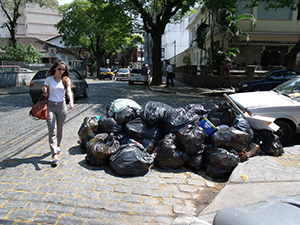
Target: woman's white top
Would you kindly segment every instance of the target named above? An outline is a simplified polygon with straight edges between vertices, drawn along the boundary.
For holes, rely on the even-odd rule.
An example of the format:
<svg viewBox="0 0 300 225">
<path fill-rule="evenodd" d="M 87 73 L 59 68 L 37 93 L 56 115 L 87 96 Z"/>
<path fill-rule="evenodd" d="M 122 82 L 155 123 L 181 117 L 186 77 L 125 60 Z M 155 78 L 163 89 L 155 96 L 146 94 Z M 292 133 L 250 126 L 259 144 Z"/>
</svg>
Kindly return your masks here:
<svg viewBox="0 0 300 225">
<path fill-rule="evenodd" d="M 60 82 L 57 83 L 54 78 L 54 76 L 50 76 L 48 77 L 47 77 L 44 83 L 45 85 L 49 86 L 49 93 L 48 100 L 54 102 L 61 102 L 65 100 L 65 88 L 61 79 Z"/>
</svg>

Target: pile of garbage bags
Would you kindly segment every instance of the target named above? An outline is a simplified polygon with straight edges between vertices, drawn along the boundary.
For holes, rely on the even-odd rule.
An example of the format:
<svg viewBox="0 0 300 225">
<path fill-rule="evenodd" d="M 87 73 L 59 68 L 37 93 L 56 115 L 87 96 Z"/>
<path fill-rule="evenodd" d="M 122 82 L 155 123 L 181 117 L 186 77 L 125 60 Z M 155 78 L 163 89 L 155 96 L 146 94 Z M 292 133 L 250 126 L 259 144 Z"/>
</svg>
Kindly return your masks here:
<svg viewBox="0 0 300 225">
<path fill-rule="evenodd" d="M 256 130 L 251 128 L 247 120 L 241 115 L 236 113 L 228 102 L 222 102 L 216 105 L 209 111 L 199 104 L 189 104 L 184 107 L 174 108 L 167 104 L 151 100 L 142 106 L 130 99 L 117 99 L 107 106 L 106 115 L 102 116 L 97 115 L 88 117 L 84 119 L 78 131 L 81 149 L 86 149 L 86 163 L 92 166 L 102 166 L 107 164 L 118 174 L 126 176 L 139 176 L 147 173 L 152 166 L 168 170 L 186 167 L 194 171 L 204 170 L 207 175 L 215 179 L 228 179 L 232 171 L 239 162 L 259 153 L 277 156 L 283 154 L 283 148 L 277 136 L 270 130 Z"/>
</svg>

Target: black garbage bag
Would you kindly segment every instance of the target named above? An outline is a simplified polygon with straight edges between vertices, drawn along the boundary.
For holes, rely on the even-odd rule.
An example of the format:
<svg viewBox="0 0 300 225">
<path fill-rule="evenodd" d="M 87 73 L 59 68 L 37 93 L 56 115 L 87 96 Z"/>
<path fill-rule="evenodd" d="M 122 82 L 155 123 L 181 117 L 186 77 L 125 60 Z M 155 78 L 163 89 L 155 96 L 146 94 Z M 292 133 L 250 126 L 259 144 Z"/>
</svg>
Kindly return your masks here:
<svg viewBox="0 0 300 225">
<path fill-rule="evenodd" d="M 177 109 L 168 110 L 163 121 L 163 127 L 164 133 L 165 135 L 169 133 L 174 133 L 180 129 L 181 128 L 189 124 L 198 124 L 200 118 L 199 115 L 192 113 L 187 112 L 184 108 L 175 108 Z"/>
<path fill-rule="evenodd" d="M 110 155 L 114 153 L 120 146 L 120 144 L 112 135 L 105 133 L 101 133 L 99 134 L 98 134 L 88 142 L 87 154 L 85 159 L 86 159 L 87 164 L 94 166 L 100 166 L 104 165 L 108 162 Z"/>
<path fill-rule="evenodd" d="M 136 142 L 130 142 L 130 143 L 120 146 L 118 150 L 113 154 L 110 156 L 109 163 L 111 168 L 118 174 L 128 176 L 136 176 L 143 175 L 148 172 L 151 165 L 153 165 L 153 161 L 154 161 L 153 157 L 148 153 L 146 151 L 142 145 L 140 143 Z"/>
<path fill-rule="evenodd" d="M 233 127 L 227 127 L 220 129 L 211 135 L 211 141 L 212 145 L 216 147 L 229 148 L 231 147 L 237 151 L 242 151 L 246 150 L 250 143 L 251 143 L 252 139 L 251 135 L 247 133 L 237 129 Z"/>
<path fill-rule="evenodd" d="M 122 125 L 117 123 L 114 118 L 105 116 L 106 117 L 101 117 L 99 120 L 99 129 L 100 133 L 109 133 L 107 134 L 116 133 L 122 133 L 122 129 L 123 129 Z"/>
<path fill-rule="evenodd" d="M 143 107 L 143 109 L 140 115 L 143 120 L 144 121 L 149 125 L 151 126 L 160 127 L 165 117 L 166 112 L 173 109 L 173 107 L 161 102 L 152 101 L 148 101 Z"/>
<path fill-rule="evenodd" d="M 158 147 L 158 151 L 154 161 L 154 165 L 160 168 L 165 169 L 177 169 L 185 165 L 187 161 L 188 161 L 190 157 L 183 151 L 177 148 L 176 144 L 175 143 L 176 139 L 176 135 L 172 133 L 170 133 L 165 136 L 163 140 L 160 141 Z"/>
<path fill-rule="evenodd" d="M 150 126 L 139 117 L 131 121 L 126 124 L 124 128 L 124 131 L 128 137 L 132 138 L 136 140 L 141 139 L 145 139 L 143 138 L 150 139 L 161 140 L 163 137 L 161 130 L 157 127 L 154 127 Z"/>
<path fill-rule="evenodd" d="M 138 103 L 131 99 L 123 98 L 119 98 L 121 99 L 117 99 L 110 103 L 107 107 L 106 115 L 109 117 L 115 117 L 115 115 L 119 113 L 118 119 L 117 122 L 121 124 L 123 124 L 122 120 L 123 121 L 125 121 L 127 116 L 131 117 L 132 116 L 131 113 L 133 112 L 127 112 L 127 110 L 123 111 L 124 109 L 128 108 L 132 109 L 135 113 L 139 114 L 141 107 Z"/>
<path fill-rule="evenodd" d="M 179 144 L 180 148 L 184 150 L 187 154 L 192 155 L 199 151 L 200 150 L 205 139 L 205 133 L 203 128 L 198 126 L 198 125 L 189 124 L 181 128 L 175 133 Z"/>
<path fill-rule="evenodd" d="M 223 124 L 228 125 L 234 120 L 236 116 L 236 112 L 234 110 L 228 102 L 222 102 L 220 103 L 215 105 L 213 109 L 212 109 L 208 112 L 207 117 L 215 126 L 218 126 Z"/>
<path fill-rule="evenodd" d="M 152 154 L 158 147 L 159 141 L 160 140 L 153 139 L 149 139 L 145 138 L 143 139 L 139 139 L 138 142 L 142 144 L 148 153 Z"/>
<path fill-rule="evenodd" d="M 226 168 L 222 168 L 211 164 L 206 164 L 205 162 L 204 167 L 205 169 L 205 173 L 209 176 L 214 179 L 227 180 L 230 176 L 233 170 L 233 169 Z"/>
<path fill-rule="evenodd" d="M 120 145 L 127 144 L 130 138 L 124 133 L 116 133 L 118 134 L 114 134 L 114 138 L 120 142 Z"/>
<path fill-rule="evenodd" d="M 100 118 L 100 116 L 95 115 L 97 116 L 88 117 L 84 118 L 84 119 L 78 131 L 78 135 L 80 142 L 80 146 L 82 149 L 86 149 L 87 142 L 91 139 L 97 134 L 99 133 L 99 127 L 98 122 Z"/>
<path fill-rule="evenodd" d="M 139 113 L 139 109 L 130 107 L 125 107 L 124 109 L 118 112 L 114 113 L 113 117 L 116 121 L 118 123 L 122 125 L 126 124 L 127 123 L 137 117 L 138 117 Z"/>
<path fill-rule="evenodd" d="M 248 121 L 242 116 L 244 115 L 238 114 L 233 121 L 229 126 L 245 132 L 251 135 L 252 138 L 254 138 L 254 134 L 253 130 L 250 125 Z"/>
<path fill-rule="evenodd" d="M 278 156 L 282 155 L 284 152 L 283 147 L 280 141 L 278 136 L 273 132 L 270 130 L 265 129 L 261 130 L 259 130 L 253 129 L 254 133 L 254 143 L 258 144 L 260 147 L 262 152 L 263 152 L 267 155 Z"/>
<path fill-rule="evenodd" d="M 240 158 L 237 152 L 233 149 L 229 149 L 229 150 L 209 145 L 205 148 L 204 153 L 204 159 L 203 157 L 205 172 L 211 177 L 217 179 L 228 179 L 232 171 L 235 167 L 240 161 Z"/>
<path fill-rule="evenodd" d="M 218 166 L 222 168 L 233 168 L 240 162 L 240 158 L 238 154 L 234 149 L 230 148 L 226 149 L 209 145 L 205 147 L 204 153 L 205 157 L 204 158 L 205 162 L 207 162 L 216 166 Z"/>
<path fill-rule="evenodd" d="M 203 106 L 200 104 L 189 104 L 184 108 L 190 113 L 194 113 L 200 115 L 198 116 L 202 116 L 208 113 L 208 110 L 205 109 L 204 106 Z"/>
<path fill-rule="evenodd" d="M 200 150 L 192 155 L 190 155 L 190 159 L 187 161 L 186 166 L 193 171 L 198 171 L 202 169 L 203 165 L 203 154 L 205 146 L 206 145 L 202 145 Z"/>
</svg>

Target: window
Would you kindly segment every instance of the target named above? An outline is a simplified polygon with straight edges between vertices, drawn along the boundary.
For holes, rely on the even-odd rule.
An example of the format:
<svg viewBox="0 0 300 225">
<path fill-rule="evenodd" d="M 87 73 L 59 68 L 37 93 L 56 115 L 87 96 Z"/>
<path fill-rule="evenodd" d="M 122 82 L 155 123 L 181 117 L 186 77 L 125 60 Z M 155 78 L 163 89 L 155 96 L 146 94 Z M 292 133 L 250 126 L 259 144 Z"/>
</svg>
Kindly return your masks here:
<svg viewBox="0 0 300 225">
<path fill-rule="evenodd" d="M 274 9 L 265 10 L 265 6 L 266 7 L 268 3 L 264 2 L 261 2 L 258 7 L 258 19 L 265 20 L 292 20 L 292 11 L 291 9 L 287 7 L 276 10 Z"/>
<path fill-rule="evenodd" d="M 237 12 L 239 15 L 246 14 L 252 14 L 252 8 L 244 8 L 245 4 L 249 4 L 252 2 L 248 1 L 241 1 L 237 6 Z"/>
</svg>

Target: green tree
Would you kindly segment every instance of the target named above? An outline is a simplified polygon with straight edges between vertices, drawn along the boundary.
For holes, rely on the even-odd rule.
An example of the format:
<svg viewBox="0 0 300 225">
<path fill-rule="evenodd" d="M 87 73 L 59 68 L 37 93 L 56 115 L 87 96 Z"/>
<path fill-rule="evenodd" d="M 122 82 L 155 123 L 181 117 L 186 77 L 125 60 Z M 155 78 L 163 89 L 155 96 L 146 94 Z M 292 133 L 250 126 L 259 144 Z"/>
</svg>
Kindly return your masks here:
<svg viewBox="0 0 300 225">
<path fill-rule="evenodd" d="M 237 2 L 230 0 L 222 0 L 218 1 L 214 0 L 206 0 L 202 8 L 202 12 L 208 10 L 211 18 L 211 22 L 209 26 L 205 21 L 199 25 L 196 31 L 196 36 L 195 40 L 199 48 L 209 53 L 210 58 L 209 62 L 210 62 L 211 69 L 215 69 L 220 71 L 220 65 L 233 60 L 233 59 L 239 51 L 237 48 L 227 49 L 224 46 L 226 41 L 233 43 L 237 41 L 242 37 L 246 38 L 247 42 L 249 41 L 249 35 L 241 30 L 238 23 L 242 20 L 251 20 L 254 28 L 256 20 L 252 14 L 246 14 L 238 15 L 236 10 L 236 6 Z M 220 42 L 216 43 L 214 39 L 214 35 L 210 35 L 210 48 L 208 49 L 206 48 L 205 43 L 209 31 L 213 34 L 218 33 L 222 37 Z"/>
<path fill-rule="evenodd" d="M 188 66 L 192 64 L 190 57 L 186 55 L 186 56 L 183 57 L 183 63 Z"/>
<path fill-rule="evenodd" d="M 101 0 L 93 1 L 76 0 L 71 3 L 60 6 L 59 11 L 63 14 L 63 19 L 55 25 L 58 29 L 59 33 L 63 35 L 63 40 L 67 46 L 73 46 L 77 47 L 79 46 L 92 53 L 92 55 L 97 63 L 97 74 L 99 74 L 100 66 L 104 64 L 106 58 L 111 58 L 112 54 L 117 52 L 126 41 L 126 37 L 130 36 L 132 25 L 129 17 L 124 13 L 124 9 L 116 5 L 111 4 Z"/>
<path fill-rule="evenodd" d="M 135 16 L 139 15 L 141 17 L 144 31 L 150 34 L 152 38 L 153 42 L 153 56 L 152 60 L 153 64 L 153 76 L 152 83 L 157 84 L 162 84 L 161 65 L 161 38 L 164 33 L 166 25 L 174 19 L 182 18 L 190 9 L 198 0 L 133 0 L 125 0 L 121 1 L 117 0 L 110 0 L 116 4 L 123 4 L 123 7 Z"/>
<path fill-rule="evenodd" d="M 16 39 L 16 33 L 17 23 L 18 19 L 22 16 L 22 7 L 25 7 L 25 5 L 30 3 L 34 3 L 42 7 L 50 8 L 54 8 L 58 6 L 58 4 L 57 0 L 1 0 L 0 2 L 0 6 L 7 18 L 7 20 L 3 25 L 9 30 L 10 36 L 10 44 L 14 47 L 16 47 L 17 40 Z"/>
<path fill-rule="evenodd" d="M 12 61 L 31 62 L 40 62 L 40 58 L 42 54 L 38 52 L 32 44 L 28 45 L 26 49 L 23 43 L 16 43 L 15 47 L 11 46 L 13 45 L 8 44 L 4 46 L 1 46 L 1 48 L 5 53 L 5 54 L 1 56 L 1 60 Z"/>
</svg>

